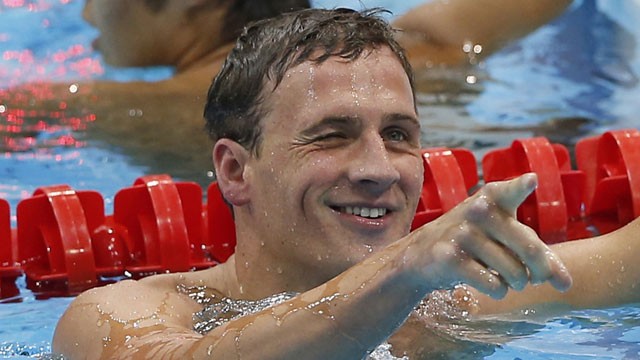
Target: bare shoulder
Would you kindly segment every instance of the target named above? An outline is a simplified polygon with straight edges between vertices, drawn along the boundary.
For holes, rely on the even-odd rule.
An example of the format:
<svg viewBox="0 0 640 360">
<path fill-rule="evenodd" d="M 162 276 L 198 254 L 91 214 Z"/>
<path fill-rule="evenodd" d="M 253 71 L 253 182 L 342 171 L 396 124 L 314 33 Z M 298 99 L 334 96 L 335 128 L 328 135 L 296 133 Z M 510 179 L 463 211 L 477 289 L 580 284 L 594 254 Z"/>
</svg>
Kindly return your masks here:
<svg viewBox="0 0 640 360">
<path fill-rule="evenodd" d="M 126 358 L 127 349 L 139 351 L 142 342 L 151 347 L 158 344 L 169 346 L 190 341 L 196 342 L 201 336 L 193 330 L 193 314 L 202 307 L 179 290 L 180 283 L 188 286 L 195 284 L 201 279 L 217 272 L 210 269 L 203 272 L 159 275 L 137 281 L 127 280 L 86 291 L 77 297 L 62 316 L 56 328 L 52 345 L 54 353 L 63 354 L 70 359 L 81 358 Z"/>
</svg>

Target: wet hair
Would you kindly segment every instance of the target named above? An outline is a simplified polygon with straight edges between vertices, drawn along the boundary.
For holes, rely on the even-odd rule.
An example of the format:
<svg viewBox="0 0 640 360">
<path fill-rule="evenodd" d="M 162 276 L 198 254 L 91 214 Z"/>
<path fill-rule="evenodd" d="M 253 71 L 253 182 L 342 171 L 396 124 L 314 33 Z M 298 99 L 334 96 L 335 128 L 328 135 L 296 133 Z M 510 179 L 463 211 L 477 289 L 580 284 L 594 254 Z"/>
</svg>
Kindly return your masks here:
<svg viewBox="0 0 640 360">
<path fill-rule="evenodd" d="M 276 89 L 289 69 L 307 61 L 320 64 L 332 57 L 339 57 L 349 61 L 356 61 L 363 53 L 383 47 L 389 47 L 401 63 L 409 80 L 415 97 L 413 73 L 404 51 L 394 38 L 395 31 L 380 15 L 385 11 L 381 9 L 365 10 L 361 12 L 349 9 L 310 9 L 296 12 L 283 14 L 275 18 L 258 22 L 245 29 L 210 87 L 204 113 L 208 133 L 214 142 L 224 137 L 235 141 L 258 156 L 261 131 L 260 121 L 269 110 L 264 104 L 269 92 Z"/>
</svg>

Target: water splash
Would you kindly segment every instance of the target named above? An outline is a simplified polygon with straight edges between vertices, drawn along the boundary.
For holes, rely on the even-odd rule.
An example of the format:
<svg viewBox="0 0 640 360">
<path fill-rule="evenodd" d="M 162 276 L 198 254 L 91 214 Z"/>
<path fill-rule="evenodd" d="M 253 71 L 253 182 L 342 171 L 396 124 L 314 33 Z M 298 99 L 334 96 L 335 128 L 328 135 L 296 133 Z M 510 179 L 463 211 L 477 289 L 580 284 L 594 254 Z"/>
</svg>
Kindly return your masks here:
<svg viewBox="0 0 640 360">
<path fill-rule="evenodd" d="M 3 343 L 0 343 L 0 358 L 13 358 L 17 357 L 34 358 L 44 360 L 62 360 L 65 358 L 60 355 L 55 355 L 50 353 L 50 347 L 48 344 L 38 345 L 29 345 L 18 343 L 12 343 L 7 342 Z"/>
</svg>

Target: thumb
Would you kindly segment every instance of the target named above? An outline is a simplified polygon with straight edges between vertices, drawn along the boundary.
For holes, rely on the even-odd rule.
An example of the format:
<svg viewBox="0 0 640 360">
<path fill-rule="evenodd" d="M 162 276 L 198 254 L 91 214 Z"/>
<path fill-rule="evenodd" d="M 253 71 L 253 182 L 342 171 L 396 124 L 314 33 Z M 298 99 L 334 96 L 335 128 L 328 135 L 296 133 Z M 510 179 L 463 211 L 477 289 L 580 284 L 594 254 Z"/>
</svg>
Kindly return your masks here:
<svg viewBox="0 0 640 360">
<path fill-rule="evenodd" d="M 528 173 L 511 180 L 493 183 L 494 185 L 487 190 L 491 192 L 489 195 L 499 207 L 508 213 L 515 214 L 517 209 L 535 189 L 538 183 L 537 176 L 535 173 Z"/>
</svg>

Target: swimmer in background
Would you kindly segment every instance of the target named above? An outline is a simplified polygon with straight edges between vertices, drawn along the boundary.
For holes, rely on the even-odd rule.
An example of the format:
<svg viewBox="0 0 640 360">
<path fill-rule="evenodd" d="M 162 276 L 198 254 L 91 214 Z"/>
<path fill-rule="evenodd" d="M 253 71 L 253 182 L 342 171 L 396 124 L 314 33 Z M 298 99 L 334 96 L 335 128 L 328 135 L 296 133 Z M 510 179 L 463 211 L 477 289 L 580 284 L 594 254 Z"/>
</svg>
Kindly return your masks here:
<svg viewBox="0 0 640 360">
<path fill-rule="evenodd" d="M 48 100 L 34 94 L 43 93 L 32 89 L 33 84 L 12 90 L 14 94 L 26 92 L 34 101 L 17 104 L 10 103 L 13 98 L 25 99 L 7 92 L 9 98 L 0 100 L 7 107 L 58 109 L 62 102 L 68 118 L 95 113 L 95 120 L 88 128 L 91 138 L 101 139 L 112 145 L 123 148 L 137 157 L 148 156 L 147 162 L 162 162 L 162 158 L 172 157 L 171 165 L 188 169 L 209 169 L 210 159 L 206 155 L 209 144 L 207 137 L 202 134 L 201 111 L 205 101 L 204 96 L 212 78 L 217 72 L 240 31 L 249 22 L 274 16 L 286 11 L 311 7 L 308 0 L 87 0 L 82 16 L 101 33 L 93 44 L 108 64 L 121 67 L 168 66 L 175 68 L 175 74 L 168 79 L 156 82 L 134 81 L 128 82 L 106 81 L 92 81 L 81 83 L 70 93 L 68 84 L 47 84 L 53 97 Z M 531 32 L 563 12 L 570 0 L 437 0 L 427 2 L 396 18 L 394 25 L 404 31 L 398 33 L 398 40 L 408 50 L 411 63 L 415 68 L 468 65 L 469 53 L 479 59 L 491 54 L 506 44 Z M 176 173 L 179 169 L 161 169 L 155 171 Z M 468 43 L 477 46 L 463 50 Z"/>
<path fill-rule="evenodd" d="M 556 305 L 572 308 L 610 306 L 639 300 L 640 263 L 636 260 L 640 219 L 606 236 L 546 246 L 531 229 L 516 220 L 516 209 L 536 187 L 536 175 L 528 174 L 510 181 L 491 183 L 441 217 L 410 233 L 410 228 L 422 187 L 423 163 L 420 154 L 420 133 L 411 66 L 388 24 L 373 13 L 316 9 L 286 14 L 246 29 L 210 88 L 204 114 L 214 143 L 213 160 L 221 193 L 233 208 L 237 237 L 236 253 L 226 262 L 206 270 L 153 276 L 137 281 L 129 280 L 87 291 L 76 298 L 57 325 L 52 350 L 69 358 L 260 359 L 362 359 L 384 340 L 390 342 L 394 356 L 408 355 L 410 359 L 428 359 L 439 353 L 439 337 L 414 310 L 430 293 L 468 284 L 454 292 L 461 308 L 476 316 Z M 256 300 L 291 292 L 300 294 L 273 307 L 231 320 L 227 314 L 220 325 L 203 334 L 195 331 L 194 315 L 203 309 L 188 288 L 237 300 Z"/>
</svg>

